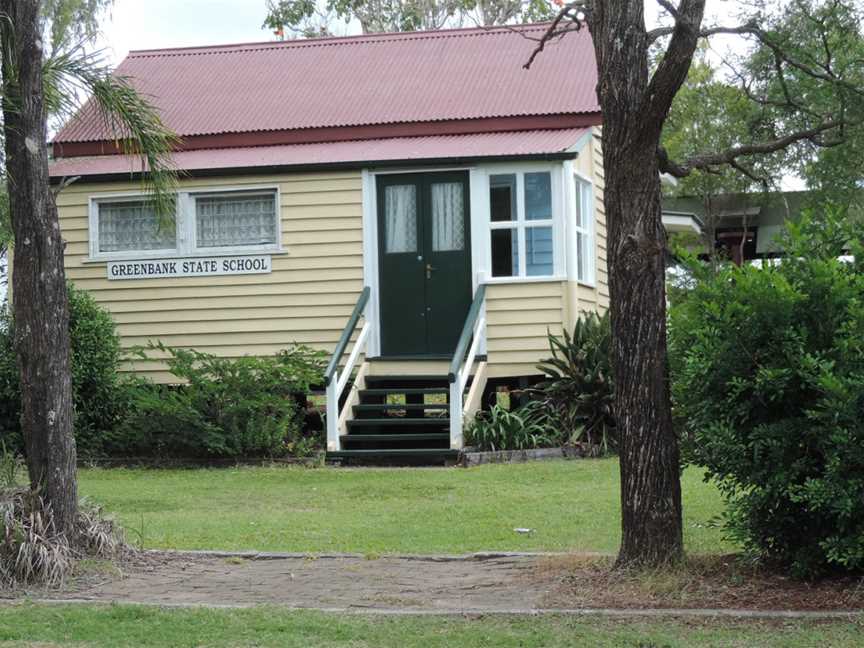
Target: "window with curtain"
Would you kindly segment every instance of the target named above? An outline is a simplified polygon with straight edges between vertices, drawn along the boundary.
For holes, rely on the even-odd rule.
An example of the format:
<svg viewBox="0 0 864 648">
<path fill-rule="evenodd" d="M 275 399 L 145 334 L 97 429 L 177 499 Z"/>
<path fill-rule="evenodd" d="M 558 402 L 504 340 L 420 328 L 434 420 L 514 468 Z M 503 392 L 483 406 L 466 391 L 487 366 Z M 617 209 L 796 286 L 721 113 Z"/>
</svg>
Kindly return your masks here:
<svg viewBox="0 0 864 648">
<path fill-rule="evenodd" d="M 142 199 L 111 202 L 99 202 L 98 207 L 98 252 L 104 253 L 141 250 L 145 251 L 160 250 L 174 250 L 177 246 L 176 226 L 173 217 L 158 218 L 151 202 Z"/>
<path fill-rule="evenodd" d="M 202 192 L 179 191 L 176 196 L 174 215 L 158 219 L 151 201 L 143 197 L 91 199 L 90 226 L 90 249 L 93 259 L 131 259 L 262 252 L 279 250 L 281 234 L 277 189 L 249 189 Z"/>
<path fill-rule="evenodd" d="M 228 194 L 195 196 L 196 242 L 198 248 L 210 248 L 256 246 L 271 246 L 277 243 L 278 229 L 275 192 L 238 192 Z"/>
<path fill-rule="evenodd" d="M 575 226 L 577 251 L 576 258 L 576 272 L 577 280 L 584 283 L 593 284 L 595 260 L 593 237 L 593 197 L 591 183 L 575 175 Z"/>
<path fill-rule="evenodd" d="M 385 253 L 408 253 L 417 251 L 417 203 L 416 186 L 412 184 L 406 185 L 389 185 L 384 188 L 385 232 Z"/>
<path fill-rule="evenodd" d="M 490 231 L 491 267 L 492 277 L 541 277 L 554 275 L 554 253 L 552 183 L 550 171 L 490 175 Z"/>
</svg>

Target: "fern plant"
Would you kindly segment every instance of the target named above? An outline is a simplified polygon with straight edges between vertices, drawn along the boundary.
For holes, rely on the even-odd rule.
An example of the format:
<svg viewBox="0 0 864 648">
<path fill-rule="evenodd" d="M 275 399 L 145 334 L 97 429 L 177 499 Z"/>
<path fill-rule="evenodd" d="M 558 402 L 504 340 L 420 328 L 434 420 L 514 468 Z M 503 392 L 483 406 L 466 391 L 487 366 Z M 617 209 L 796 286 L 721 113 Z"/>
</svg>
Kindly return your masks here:
<svg viewBox="0 0 864 648">
<path fill-rule="evenodd" d="M 550 413 L 541 401 L 531 401 L 513 412 L 499 405 L 495 405 L 487 412 L 480 412 L 467 428 L 465 434 L 466 444 L 484 451 L 511 450 L 522 450 L 559 445 L 556 431 Z"/>
<path fill-rule="evenodd" d="M 551 355 L 537 366 L 546 378 L 531 391 L 534 396 L 546 404 L 549 409 L 555 413 L 563 435 L 572 443 L 582 442 L 599 447 L 602 453 L 614 451 L 617 446 L 613 408 L 615 390 L 610 361 L 611 330 L 608 312 L 601 316 L 591 312 L 577 320 L 571 334 L 565 330 L 561 337 L 548 333 Z"/>
</svg>

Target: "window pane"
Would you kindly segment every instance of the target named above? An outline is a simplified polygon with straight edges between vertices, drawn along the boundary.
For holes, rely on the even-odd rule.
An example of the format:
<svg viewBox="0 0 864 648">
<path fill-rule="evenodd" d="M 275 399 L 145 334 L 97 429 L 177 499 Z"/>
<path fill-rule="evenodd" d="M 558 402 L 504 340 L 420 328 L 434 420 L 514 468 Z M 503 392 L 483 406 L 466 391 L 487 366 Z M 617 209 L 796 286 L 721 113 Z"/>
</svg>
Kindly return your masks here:
<svg viewBox="0 0 864 648">
<path fill-rule="evenodd" d="M 432 212 L 432 234 L 434 251 L 448 251 L 463 250 L 465 242 L 464 229 L 464 213 L 463 184 L 458 182 L 452 183 L 432 183 L 431 188 Z"/>
<path fill-rule="evenodd" d="M 518 276 L 519 261 L 518 254 L 518 230 L 513 228 L 491 230 L 492 273 L 492 277 L 505 277 Z"/>
<path fill-rule="evenodd" d="M 583 232 L 577 232 L 577 280 L 584 281 L 587 279 L 586 274 L 586 270 L 587 252 L 586 245 L 588 238 Z"/>
<path fill-rule="evenodd" d="M 575 178 L 576 215 L 576 225 L 578 228 L 582 228 L 586 227 L 584 210 L 585 206 L 585 187 L 583 182 L 579 178 Z"/>
<path fill-rule="evenodd" d="M 526 275 L 531 276 L 551 276 L 553 272 L 553 232 L 551 227 L 528 227 L 526 231 Z"/>
<path fill-rule="evenodd" d="M 417 206 L 416 185 L 389 185 L 385 187 L 384 194 L 385 232 L 385 253 L 398 253 L 415 252 L 417 248 Z"/>
<path fill-rule="evenodd" d="M 515 174 L 506 174 L 504 175 L 494 175 L 490 176 L 490 217 L 492 222 L 509 221 L 513 221 L 517 220 L 516 202 L 515 198 L 516 194 L 516 178 Z"/>
<path fill-rule="evenodd" d="M 274 193 L 243 194 L 216 196 L 200 196 L 195 198 L 196 210 L 197 247 L 202 248 L 231 246 L 272 245 L 277 242 L 276 199 Z"/>
<path fill-rule="evenodd" d="M 525 216 L 526 220 L 537 220 L 552 219 L 551 173 L 545 172 L 538 172 L 536 173 L 526 173 L 524 178 L 525 188 Z"/>
<path fill-rule="evenodd" d="M 152 203 L 144 200 L 111 203 L 99 202 L 98 207 L 98 252 L 132 251 L 170 249 L 176 248 L 176 226 L 173 218 L 164 218 L 160 220 L 156 215 Z"/>
</svg>

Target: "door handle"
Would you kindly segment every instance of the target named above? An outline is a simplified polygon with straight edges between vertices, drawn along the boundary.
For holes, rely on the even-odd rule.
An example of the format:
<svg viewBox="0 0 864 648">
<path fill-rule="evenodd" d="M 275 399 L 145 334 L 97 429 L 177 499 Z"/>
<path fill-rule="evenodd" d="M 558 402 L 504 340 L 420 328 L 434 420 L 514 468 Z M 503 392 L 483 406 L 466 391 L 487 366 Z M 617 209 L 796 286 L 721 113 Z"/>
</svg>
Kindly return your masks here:
<svg viewBox="0 0 864 648">
<path fill-rule="evenodd" d="M 427 279 L 431 279 L 431 273 L 437 268 L 434 268 L 431 264 L 427 263 L 426 266 L 426 277 Z"/>
</svg>

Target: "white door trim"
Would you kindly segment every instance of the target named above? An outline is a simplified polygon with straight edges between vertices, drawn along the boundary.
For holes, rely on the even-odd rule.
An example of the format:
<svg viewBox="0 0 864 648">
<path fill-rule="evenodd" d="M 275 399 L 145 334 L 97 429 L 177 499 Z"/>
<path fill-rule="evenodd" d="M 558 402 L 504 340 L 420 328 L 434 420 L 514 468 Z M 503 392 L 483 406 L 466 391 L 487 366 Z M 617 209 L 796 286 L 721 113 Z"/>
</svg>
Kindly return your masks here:
<svg viewBox="0 0 864 648">
<path fill-rule="evenodd" d="M 379 284 L 380 280 L 379 269 L 377 194 L 377 176 L 398 173 L 433 173 L 443 171 L 468 171 L 469 185 L 471 260 L 472 295 L 485 279 L 484 263 L 485 238 L 487 230 L 485 224 L 487 218 L 483 210 L 488 211 L 488 198 L 483 201 L 484 172 L 476 166 L 411 168 L 406 169 L 374 171 L 370 169 L 361 170 L 362 191 L 363 285 L 371 288 L 370 300 L 365 313 L 372 327 L 367 345 L 367 357 L 374 358 L 380 356 L 381 344 L 380 331 Z M 479 349 L 480 354 L 486 354 L 486 338 L 484 330 Z"/>
</svg>

